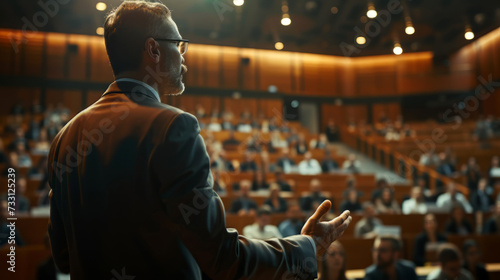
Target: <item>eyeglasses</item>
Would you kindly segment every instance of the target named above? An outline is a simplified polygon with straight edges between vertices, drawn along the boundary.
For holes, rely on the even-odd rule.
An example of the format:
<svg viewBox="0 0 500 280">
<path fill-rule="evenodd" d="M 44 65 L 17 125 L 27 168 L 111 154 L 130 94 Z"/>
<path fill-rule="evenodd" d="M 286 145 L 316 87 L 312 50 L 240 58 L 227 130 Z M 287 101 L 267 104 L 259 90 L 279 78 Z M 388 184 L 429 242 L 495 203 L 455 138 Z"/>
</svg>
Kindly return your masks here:
<svg viewBox="0 0 500 280">
<path fill-rule="evenodd" d="M 189 40 L 181 39 L 166 39 L 154 38 L 154 40 L 160 41 L 175 42 L 177 43 L 177 47 L 181 55 L 183 55 L 187 52 Z"/>
</svg>

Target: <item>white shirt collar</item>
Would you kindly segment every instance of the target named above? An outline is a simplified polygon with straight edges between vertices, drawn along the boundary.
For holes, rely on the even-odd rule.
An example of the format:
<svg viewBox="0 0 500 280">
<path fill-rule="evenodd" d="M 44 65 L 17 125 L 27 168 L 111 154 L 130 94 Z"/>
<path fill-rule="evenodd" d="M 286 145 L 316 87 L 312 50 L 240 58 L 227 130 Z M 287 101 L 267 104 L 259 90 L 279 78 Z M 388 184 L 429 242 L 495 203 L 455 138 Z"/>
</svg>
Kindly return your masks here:
<svg viewBox="0 0 500 280">
<path fill-rule="evenodd" d="M 147 84 L 141 81 L 135 79 L 129 78 L 121 78 L 117 80 L 114 82 L 124 81 L 129 82 L 133 82 L 139 84 L 143 86 L 152 92 L 160 103 L 161 101 L 160 97 L 158 93 L 154 88 Z"/>
</svg>

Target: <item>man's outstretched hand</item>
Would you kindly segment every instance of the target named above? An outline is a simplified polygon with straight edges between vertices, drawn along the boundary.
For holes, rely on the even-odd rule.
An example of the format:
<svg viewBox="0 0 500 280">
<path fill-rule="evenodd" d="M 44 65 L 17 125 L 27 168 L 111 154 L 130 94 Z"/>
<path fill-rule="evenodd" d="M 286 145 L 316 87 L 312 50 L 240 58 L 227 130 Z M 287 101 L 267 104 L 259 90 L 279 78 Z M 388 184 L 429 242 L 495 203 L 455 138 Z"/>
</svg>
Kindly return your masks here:
<svg viewBox="0 0 500 280">
<path fill-rule="evenodd" d="M 330 221 L 321 222 L 321 217 L 325 215 L 330 209 L 332 205 L 331 200 L 325 200 L 316 210 L 314 214 L 309 218 L 302 229 L 301 234 L 310 236 L 313 238 L 316 245 L 317 252 L 317 256 L 320 257 L 324 254 L 329 246 L 342 235 L 352 220 L 352 218 L 349 211 L 344 211 L 341 215 Z"/>
</svg>

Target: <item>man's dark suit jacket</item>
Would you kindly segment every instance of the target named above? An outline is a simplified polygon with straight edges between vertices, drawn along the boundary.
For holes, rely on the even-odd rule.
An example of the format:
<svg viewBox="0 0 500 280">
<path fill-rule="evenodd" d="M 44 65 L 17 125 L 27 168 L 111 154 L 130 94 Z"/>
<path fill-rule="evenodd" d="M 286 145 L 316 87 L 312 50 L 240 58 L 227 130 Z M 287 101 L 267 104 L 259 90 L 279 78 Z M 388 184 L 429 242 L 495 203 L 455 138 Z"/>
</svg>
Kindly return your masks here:
<svg viewBox="0 0 500 280">
<path fill-rule="evenodd" d="M 214 279 L 272 279 L 295 275 L 306 280 L 316 276 L 315 250 L 311 237 L 301 236 L 265 241 L 251 240 L 226 227 L 224 209 L 220 197 L 214 192 L 209 160 L 196 118 L 190 114 L 159 102 L 151 91 L 135 82 L 114 82 L 99 100 L 73 118 L 57 135 L 53 141 L 49 155 L 50 212 L 49 233 L 55 263 L 62 272 L 70 272 L 72 280 L 85 279 L 131 279 L 124 276 L 135 276 L 135 280 L 146 279 L 202 279 L 202 272 Z"/>
</svg>

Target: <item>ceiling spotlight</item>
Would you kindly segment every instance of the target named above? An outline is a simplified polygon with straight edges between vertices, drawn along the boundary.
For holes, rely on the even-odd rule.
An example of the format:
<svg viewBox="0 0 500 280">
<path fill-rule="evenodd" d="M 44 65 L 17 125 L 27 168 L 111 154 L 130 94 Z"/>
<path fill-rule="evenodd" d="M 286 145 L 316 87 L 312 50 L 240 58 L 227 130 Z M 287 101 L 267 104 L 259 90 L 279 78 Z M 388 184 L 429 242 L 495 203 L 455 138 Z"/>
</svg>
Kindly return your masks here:
<svg viewBox="0 0 500 280">
<path fill-rule="evenodd" d="M 233 4 L 236 6 L 242 6 L 244 4 L 244 0 L 233 0 Z"/>
<path fill-rule="evenodd" d="M 471 29 L 470 26 L 467 26 L 465 30 L 465 32 L 464 36 L 466 40 L 472 40 L 474 38 L 474 34 Z"/>
<path fill-rule="evenodd" d="M 98 27 L 96 30 L 96 34 L 100 35 L 104 35 L 104 28 L 102 27 Z"/>
<path fill-rule="evenodd" d="M 331 13 L 333 14 L 337 14 L 338 12 L 338 8 L 334 6 L 334 7 L 331 8 Z"/>
<path fill-rule="evenodd" d="M 100 11 L 105 11 L 107 7 L 107 5 L 103 2 L 98 2 L 96 5 L 96 9 Z"/>
<path fill-rule="evenodd" d="M 413 26 L 411 19 L 408 18 L 406 21 L 406 25 L 405 32 L 406 34 L 411 35 L 415 33 L 415 28 Z"/>
<path fill-rule="evenodd" d="M 356 43 L 359 45 L 364 45 L 366 42 L 366 38 L 362 36 L 360 36 L 356 38 Z"/>
<path fill-rule="evenodd" d="M 275 43 L 275 49 L 278 50 L 283 50 L 284 46 L 284 45 L 283 43 L 278 41 L 278 42 Z"/>
<path fill-rule="evenodd" d="M 377 10 L 376 12 L 375 7 L 373 3 L 374 2 L 370 2 L 368 3 L 368 7 L 367 14 L 366 12 L 367 17 L 372 19 L 376 17 L 377 15 Z"/>
<path fill-rule="evenodd" d="M 393 52 L 395 55 L 399 55 L 403 53 L 403 50 L 400 44 L 401 43 L 395 43 L 394 46 Z"/>
<path fill-rule="evenodd" d="M 291 24 L 291 20 L 289 15 L 290 14 L 286 13 L 284 14 L 283 15 L 283 16 L 281 20 L 281 24 L 284 26 L 289 26 Z"/>
</svg>

